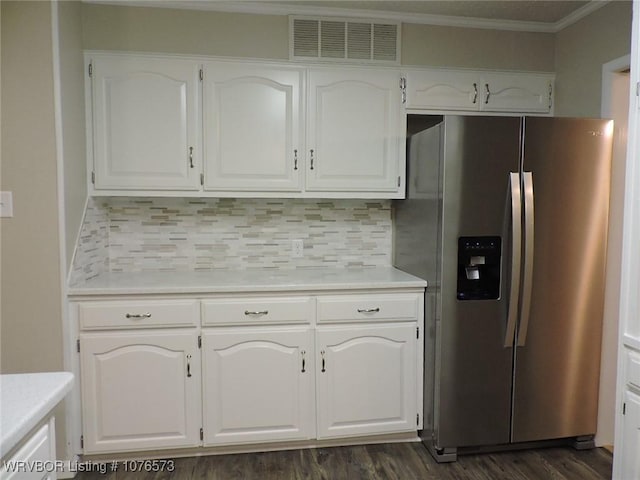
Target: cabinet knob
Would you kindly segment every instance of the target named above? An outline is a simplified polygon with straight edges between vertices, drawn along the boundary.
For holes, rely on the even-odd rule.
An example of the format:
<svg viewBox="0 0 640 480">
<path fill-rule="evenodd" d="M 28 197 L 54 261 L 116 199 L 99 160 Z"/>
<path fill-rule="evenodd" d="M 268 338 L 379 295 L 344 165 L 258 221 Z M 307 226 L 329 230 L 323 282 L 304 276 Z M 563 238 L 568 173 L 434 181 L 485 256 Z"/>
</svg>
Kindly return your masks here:
<svg viewBox="0 0 640 480">
<path fill-rule="evenodd" d="M 323 373 L 326 371 L 325 366 L 325 350 L 323 350 L 320 352 L 321 356 L 321 372 Z"/>
<path fill-rule="evenodd" d="M 301 373 L 305 373 L 306 371 L 306 367 L 305 369 L 306 363 L 306 351 L 304 350 L 301 351 L 302 361 L 302 366 Z"/>
<path fill-rule="evenodd" d="M 485 83 L 485 102 L 483 103 L 488 104 L 489 102 L 489 101 L 491 94 L 488 83 Z"/>
<path fill-rule="evenodd" d="M 187 376 L 188 378 L 192 377 L 192 375 L 190 371 L 190 361 L 192 357 L 190 354 L 188 354 L 186 355 L 187 361 Z"/>
<path fill-rule="evenodd" d="M 311 149 L 310 152 L 310 169 L 313 170 L 314 170 L 314 149 Z"/>
<path fill-rule="evenodd" d="M 298 170 L 298 151 L 296 148 L 294 151 L 294 170 Z"/>
<path fill-rule="evenodd" d="M 189 147 L 189 162 L 190 168 L 194 168 L 193 157 L 193 147 Z"/>
<path fill-rule="evenodd" d="M 476 104 L 478 96 L 478 92 L 477 83 L 473 83 L 474 94 L 472 102 L 474 104 Z"/>
</svg>

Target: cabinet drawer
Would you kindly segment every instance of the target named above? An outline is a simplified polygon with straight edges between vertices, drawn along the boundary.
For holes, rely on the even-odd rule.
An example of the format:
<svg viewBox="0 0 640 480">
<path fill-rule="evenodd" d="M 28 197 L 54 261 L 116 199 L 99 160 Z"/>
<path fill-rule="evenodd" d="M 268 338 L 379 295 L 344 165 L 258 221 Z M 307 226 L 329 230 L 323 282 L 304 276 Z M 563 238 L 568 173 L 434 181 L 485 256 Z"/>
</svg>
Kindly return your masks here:
<svg viewBox="0 0 640 480">
<path fill-rule="evenodd" d="M 247 325 L 309 323 L 313 317 L 313 301 L 309 296 L 300 298 L 246 298 L 215 300 L 206 300 L 202 302 L 202 319 L 203 325 Z"/>
<path fill-rule="evenodd" d="M 88 302 L 79 304 L 80 329 L 140 328 L 161 327 L 181 327 L 193 325 L 197 325 L 199 316 L 199 300 L 159 300 L 155 301 Z"/>
<path fill-rule="evenodd" d="M 381 294 L 379 295 L 355 295 L 318 297 L 317 302 L 317 314 L 319 323 L 333 322 L 374 321 L 388 321 L 392 320 L 403 321 L 417 320 L 420 313 L 420 296 L 416 294 Z"/>
<path fill-rule="evenodd" d="M 626 377 L 626 381 L 628 385 L 640 390 L 640 352 L 629 350 L 626 353 L 625 357 L 626 367 L 625 365 Z"/>
</svg>

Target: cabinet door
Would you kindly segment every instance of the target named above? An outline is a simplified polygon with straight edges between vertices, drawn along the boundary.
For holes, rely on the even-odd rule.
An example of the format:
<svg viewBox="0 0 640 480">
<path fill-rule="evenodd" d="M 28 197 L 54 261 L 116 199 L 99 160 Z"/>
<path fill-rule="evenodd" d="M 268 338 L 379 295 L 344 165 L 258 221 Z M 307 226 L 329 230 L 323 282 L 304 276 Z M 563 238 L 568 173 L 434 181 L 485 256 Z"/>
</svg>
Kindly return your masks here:
<svg viewBox="0 0 640 480">
<path fill-rule="evenodd" d="M 81 335 L 81 380 L 83 411 L 84 450 L 86 454 L 195 446 L 199 445 L 199 431 L 201 424 L 201 380 L 199 354 L 196 333 L 179 333 L 175 330 L 166 332 L 124 333 L 101 333 Z"/>
<path fill-rule="evenodd" d="M 200 134 L 199 64 L 190 60 L 126 56 L 99 56 L 92 60 L 93 126 L 93 138 L 95 181 L 95 189 L 122 189 L 195 190 L 199 189 L 199 176 L 201 169 Z"/>
<path fill-rule="evenodd" d="M 417 430 L 416 381 L 416 324 L 411 324 L 352 327 L 319 327 L 316 337 L 317 379 L 317 430 L 319 439 Z"/>
<path fill-rule="evenodd" d="M 481 100 L 480 107 L 481 111 L 516 112 L 522 113 L 535 112 L 547 113 L 551 111 L 552 90 L 552 79 L 547 75 L 504 73 L 488 73 L 483 75 L 481 82 Z"/>
<path fill-rule="evenodd" d="M 314 431 L 313 363 L 311 330 L 307 328 L 264 328 L 239 327 L 212 329 L 203 335 L 204 407 L 204 445 L 251 443 L 269 441 L 312 439 Z"/>
<path fill-rule="evenodd" d="M 306 191 L 378 192 L 388 192 L 390 197 L 401 191 L 401 178 L 404 174 L 404 152 L 405 132 L 400 87 L 400 74 L 394 71 L 364 70 L 346 70 L 334 71 L 317 69 L 309 72 L 309 88 L 306 181 Z"/>
<path fill-rule="evenodd" d="M 616 478 L 625 479 L 636 479 L 640 478 L 640 457 L 638 453 L 640 450 L 640 396 L 628 390 L 624 394 L 625 408 L 624 421 L 622 427 L 623 431 L 622 438 L 622 443 L 620 453 L 616 447 L 616 454 L 620 455 L 620 459 L 616 462 L 620 468 Z"/>
<path fill-rule="evenodd" d="M 205 190 L 240 191 L 301 191 L 302 156 L 301 135 L 302 82 L 303 69 L 262 65 L 240 64 L 219 62 L 205 64 L 204 86 Z"/>
<path fill-rule="evenodd" d="M 447 111 L 473 111 L 479 109 L 480 101 L 480 84 L 479 75 L 474 72 L 439 70 L 412 70 L 406 72 L 407 108 L 440 110 Z"/>
</svg>

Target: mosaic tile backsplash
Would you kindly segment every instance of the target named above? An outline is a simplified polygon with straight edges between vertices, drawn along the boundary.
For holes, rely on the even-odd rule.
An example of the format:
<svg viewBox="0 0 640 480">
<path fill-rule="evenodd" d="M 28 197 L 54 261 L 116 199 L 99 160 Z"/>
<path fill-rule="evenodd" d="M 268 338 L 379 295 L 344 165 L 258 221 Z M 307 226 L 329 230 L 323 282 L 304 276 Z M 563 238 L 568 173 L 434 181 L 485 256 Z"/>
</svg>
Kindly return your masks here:
<svg viewBox="0 0 640 480">
<path fill-rule="evenodd" d="M 390 266 L 391 262 L 392 229 L 390 200 L 244 199 L 135 198 L 114 197 L 90 199 L 75 256 L 71 280 L 74 285 L 105 272 L 236 270 L 258 268 L 290 269 L 301 268 Z M 293 239 L 302 239 L 304 243 L 303 258 L 291 258 Z"/>
</svg>

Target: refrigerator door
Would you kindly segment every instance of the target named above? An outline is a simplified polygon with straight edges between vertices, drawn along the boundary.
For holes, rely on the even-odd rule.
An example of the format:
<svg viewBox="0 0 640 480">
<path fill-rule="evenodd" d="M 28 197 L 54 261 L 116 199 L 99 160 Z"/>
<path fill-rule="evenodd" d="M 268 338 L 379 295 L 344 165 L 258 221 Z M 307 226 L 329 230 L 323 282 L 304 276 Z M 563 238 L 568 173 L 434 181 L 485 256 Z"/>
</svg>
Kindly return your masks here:
<svg viewBox="0 0 640 480">
<path fill-rule="evenodd" d="M 510 298 L 512 245 L 511 239 L 512 197 L 513 173 L 518 173 L 520 153 L 520 119 L 512 117 L 468 117 L 446 116 L 445 120 L 442 241 L 441 309 L 440 320 L 437 324 L 435 415 L 435 448 L 452 448 L 481 445 L 503 444 L 509 442 L 510 428 L 513 347 L 505 345 Z M 489 276 L 486 290 L 480 285 L 485 274 Z M 499 288 L 496 295 L 494 279 L 499 274 Z"/>
<path fill-rule="evenodd" d="M 524 185 L 524 197 L 534 204 L 525 205 L 524 210 L 533 210 L 534 233 L 525 248 L 525 259 L 533 248 L 532 262 L 523 267 L 523 297 L 530 295 L 529 310 L 521 313 L 515 359 L 512 442 L 523 442 L 594 434 L 596 429 L 597 405 L 605 274 L 605 253 L 607 233 L 610 177 L 611 122 L 599 120 L 556 118 L 525 118 L 523 177 L 528 176 L 530 185 Z"/>
</svg>

